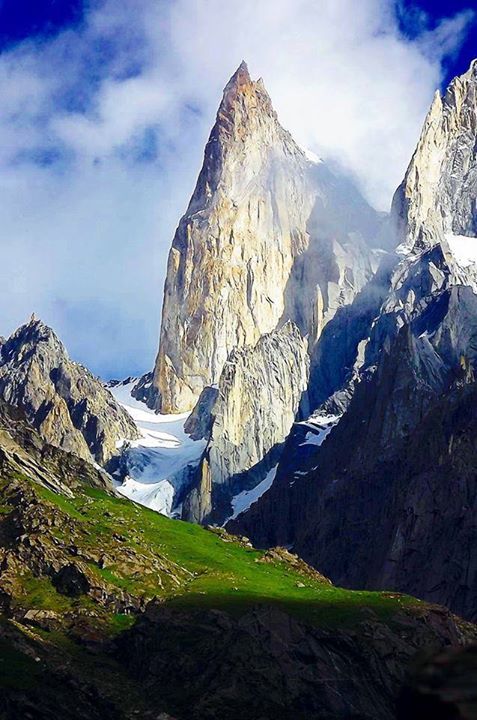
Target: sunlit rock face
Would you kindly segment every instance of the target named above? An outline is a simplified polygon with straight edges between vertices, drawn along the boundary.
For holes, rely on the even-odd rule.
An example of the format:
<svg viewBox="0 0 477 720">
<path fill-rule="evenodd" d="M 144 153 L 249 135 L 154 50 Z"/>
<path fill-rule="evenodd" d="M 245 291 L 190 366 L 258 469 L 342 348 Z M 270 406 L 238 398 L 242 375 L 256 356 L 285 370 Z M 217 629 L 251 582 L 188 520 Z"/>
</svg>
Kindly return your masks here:
<svg viewBox="0 0 477 720">
<path fill-rule="evenodd" d="M 367 364 L 374 364 L 387 337 L 396 335 L 400 328 L 422 312 L 440 294 L 455 286 L 469 286 L 477 293 L 477 169 L 476 146 L 477 124 L 477 64 L 475 60 L 466 73 L 452 81 L 444 95 L 437 92 L 425 121 L 419 141 L 402 183 L 394 195 L 391 217 L 391 223 L 397 228 L 398 260 L 391 276 L 389 289 L 371 333 L 371 339 L 366 348 Z"/>
<path fill-rule="evenodd" d="M 475 237 L 477 233 L 477 166 L 475 156 L 475 141 L 477 130 L 477 61 L 473 61 L 467 73 L 454 79 L 443 97 L 437 92 L 427 117 L 421 137 L 404 179 L 394 198 L 393 209 L 397 217 L 402 241 L 407 248 L 411 249 L 415 246 L 421 249 L 434 245 L 447 234 L 470 236 Z"/>
<path fill-rule="evenodd" d="M 199 522 L 206 520 L 223 521 L 230 513 L 230 500 L 235 493 L 258 484 L 278 461 L 281 447 L 293 424 L 303 393 L 307 387 L 309 364 L 306 344 L 296 326 L 289 321 L 281 329 L 261 337 L 255 346 L 247 346 L 233 351 L 224 366 L 214 401 L 209 411 L 210 424 L 208 445 L 198 471 L 197 483 L 184 504 L 183 518 Z M 201 397 L 210 394 L 206 388 Z"/>
<path fill-rule="evenodd" d="M 350 181 L 334 173 L 326 164 L 309 160 L 306 154 L 280 125 L 262 81 L 252 81 L 243 62 L 227 85 L 205 152 L 204 161 L 193 196 L 176 232 L 170 253 L 165 287 L 160 344 L 153 380 L 153 388 L 158 397 L 157 406 L 164 412 L 180 412 L 192 409 L 204 387 L 217 384 L 226 360 L 234 348 L 251 345 L 290 319 L 295 323 L 312 346 L 338 307 L 350 301 L 376 269 L 380 254 L 374 250 L 381 219 L 369 206 Z"/>
</svg>

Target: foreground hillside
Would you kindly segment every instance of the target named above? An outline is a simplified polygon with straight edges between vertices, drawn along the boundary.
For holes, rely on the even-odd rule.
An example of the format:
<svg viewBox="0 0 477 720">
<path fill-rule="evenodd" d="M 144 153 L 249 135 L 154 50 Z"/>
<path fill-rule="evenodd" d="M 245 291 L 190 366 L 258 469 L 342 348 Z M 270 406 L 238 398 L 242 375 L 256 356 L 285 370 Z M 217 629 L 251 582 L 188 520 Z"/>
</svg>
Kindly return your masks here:
<svg viewBox="0 0 477 720">
<path fill-rule="evenodd" d="M 398 594 L 348 591 L 334 587 L 326 578 L 283 549 L 256 552 L 245 539 L 233 538 L 226 533 L 172 520 L 112 495 L 102 475 L 87 464 L 45 444 L 22 421 L 2 405 L 0 443 L 0 718 L 79 718 L 246 718 L 278 716 L 282 718 L 388 718 L 394 715 L 396 698 L 410 663 L 424 651 L 434 652 L 477 639 L 477 631 L 445 610 Z"/>
</svg>

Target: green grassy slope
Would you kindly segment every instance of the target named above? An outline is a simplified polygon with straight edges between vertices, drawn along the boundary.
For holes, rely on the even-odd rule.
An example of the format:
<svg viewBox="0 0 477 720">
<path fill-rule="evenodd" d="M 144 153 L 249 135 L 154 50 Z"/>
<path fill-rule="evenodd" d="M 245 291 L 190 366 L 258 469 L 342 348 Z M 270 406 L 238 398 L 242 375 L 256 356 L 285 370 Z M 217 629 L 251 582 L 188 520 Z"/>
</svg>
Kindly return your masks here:
<svg viewBox="0 0 477 720">
<path fill-rule="evenodd" d="M 214 607 L 236 612 L 258 603 L 275 603 L 294 614 L 298 614 L 315 623 L 344 622 L 351 620 L 366 606 L 384 618 L 404 605 L 419 604 L 416 600 L 398 594 L 350 591 L 334 587 L 316 574 L 307 572 L 280 560 L 263 562 L 264 553 L 248 547 L 245 542 L 234 541 L 224 533 L 213 532 L 196 525 L 169 519 L 154 512 L 94 489 L 85 490 L 85 494 L 70 500 L 39 487 L 38 492 L 48 504 L 54 505 L 74 520 L 85 533 L 83 542 L 86 548 L 107 550 L 113 537 L 118 537 L 140 557 L 147 559 L 158 554 L 170 562 L 177 570 L 178 582 L 172 582 L 167 572 L 159 575 L 152 573 L 129 572 L 121 563 L 113 563 L 103 568 L 93 567 L 105 581 L 136 596 L 159 597 L 172 604 L 185 607 Z"/>
<path fill-rule="evenodd" d="M 301 621 L 292 627 L 306 628 L 316 665 L 312 672 L 292 642 L 289 648 L 282 636 L 283 649 L 297 678 L 310 672 L 319 674 L 320 662 L 329 662 L 328 644 L 334 647 L 344 664 L 358 662 L 350 685 L 366 685 L 361 695 L 387 693 L 388 681 L 394 689 L 406 660 L 424 643 L 442 643 L 454 632 L 452 621 L 441 613 L 433 617 L 428 604 L 397 593 L 351 591 L 335 587 L 324 577 L 284 549 L 256 551 L 245 538 L 234 538 L 221 529 L 208 528 L 170 519 L 100 490 L 85 487 L 70 498 L 51 491 L 15 472 L 0 479 L 0 720 L 15 720 L 19 716 L 53 720 L 59 707 L 66 708 L 64 716 L 80 720 L 125 720 L 157 718 L 157 707 L 175 711 L 183 702 L 178 691 L 191 667 L 200 676 L 201 658 L 221 658 L 228 648 L 221 646 L 222 630 L 217 634 L 213 618 L 223 614 L 206 611 L 224 610 L 229 616 L 233 657 L 240 656 L 237 682 L 247 685 L 250 670 L 247 658 L 254 658 L 259 694 L 264 692 L 259 680 L 264 660 L 259 638 L 238 629 L 244 617 L 248 629 L 248 618 L 284 618 L 284 613 Z M 156 661 L 164 663 L 164 672 L 153 683 L 154 693 L 144 690 L 151 677 L 137 678 L 127 658 L 139 651 L 141 668 L 154 668 Z M 372 677 L 366 669 L 381 663 L 382 637 L 399 649 L 399 663 Z M 277 674 L 277 707 L 284 708 L 288 676 Z M 208 696 L 208 686 L 191 686 L 186 705 Z M 293 680 L 298 703 L 310 701 L 308 684 Z M 273 641 L 266 646 L 268 671 L 280 666 Z M 337 671 L 328 670 L 346 697 L 348 670 Z M 221 690 L 228 684 L 224 678 L 209 699 L 222 714 Z M 168 689 L 167 674 L 175 675 L 177 683 Z M 418 634 L 413 645 L 410 628 Z M 212 673 L 221 673 L 220 663 Z"/>
</svg>

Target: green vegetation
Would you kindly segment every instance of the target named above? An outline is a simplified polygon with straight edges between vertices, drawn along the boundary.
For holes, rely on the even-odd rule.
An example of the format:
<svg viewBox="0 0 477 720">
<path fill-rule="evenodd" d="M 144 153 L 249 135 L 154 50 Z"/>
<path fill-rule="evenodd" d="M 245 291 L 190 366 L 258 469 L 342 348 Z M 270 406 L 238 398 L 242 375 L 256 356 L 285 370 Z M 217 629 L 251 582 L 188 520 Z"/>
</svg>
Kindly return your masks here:
<svg viewBox="0 0 477 720">
<path fill-rule="evenodd" d="M 149 717 L 152 699 L 134 675 L 130 676 L 126 657 L 141 645 L 142 631 L 129 637 L 127 633 L 150 600 L 155 598 L 166 607 L 187 611 L 219 609 L 238 616 L 257 606 L 273 606 L 312 625 L 334 629 L 353 628 L 348 638 L 353 639 L 360 623 L 373 618 L 403 632 L 397 611 L 406 607 L 414 616 L 426 612 L 426 604 L 399 594 L 349 591 L 332 586 L 328 581 L 285 550 L 257 551 L 243 538 L 234 538 L 223 531 L 172 520 L 103 491 L 86 488 L 72 497 L 56 494 L 23 477 L 0 477 L 0 550 L 8 560 L 0 582 L 0 601 L 5 609 L 0 616 L 0 716 L 2 696 L 24 708 L 60 709 L 65 717 L 93 717 L 91 707 L 98 709 L 97 717 L 108 716 L 111 708 L 122 708 L 118 717 Z M 200 667 L 201 645 L 173 625 L 183 615 L 170 613 L 172 634 L 165 644 L 173 659 L 178 645 Z M 160 699 L 173 716 L 182 700 L 174 695 L 168 699 L 166 686 L 160 685 Z M 184 628 L 195 628 L 195 618 L 184 617 Z M 189 695 L 184 697 L 185 706 L 193 703 Z M 78 710 L 78 697 L 87 704 Z"/>
<path fill-rule="evenodd" d="M 299 572 L 285 562 L 262 562 L 263 553 L 192 524 L 172 520 L 96 489 L 86 489 L 84 494 L 71 500 L 39 487 L 38 494 L 64 512 L 80 526 L 84 546 L 92 551 L 108 552 L 113 540 L 119 538 L 125 548 L 131 548 L 144 566 L 144 572 L 130 569 L 125 560 L 102 568 L 92 562 L 91 569 L 109 584 L 134 596 L 159 597 L 171 604 L 187 609 L 200 608 L 220 608 L 238 614 L 255 604 L 276 604 L 288 612 L 318 624 L 349 623 L 363 618 L 362 611 L 364 607 L 371 609 L 382 619 L 392 616 L 398 608 L 418 601 L 398 594 L 350 591 L 335 587 Z M 158 556 L 167 562 L 164 572 L 152 572 L 150 563 Z"/>
<path fill-rule="evenodd" d="M 72 602 L 70 598 L 57 592 L 52 584 L 50 579 L 46 577 L 35 577 L 28 570 L 21 576 L 21 584 L 23 592 L 20 598 L 22 606 L 26 608 L 45 610 L 49 610 L 60 613 L 70 610 L 72 606 Z"/>
<path fill-rule="evenodd" d="M 52 503 L 72 518 L 76 520 L 82 520 L 83 516 L 76 509 L 74 503 L 64 496 L 42 487 L 38 486 L 36 489 L 40 497 Z"/>
</svg>

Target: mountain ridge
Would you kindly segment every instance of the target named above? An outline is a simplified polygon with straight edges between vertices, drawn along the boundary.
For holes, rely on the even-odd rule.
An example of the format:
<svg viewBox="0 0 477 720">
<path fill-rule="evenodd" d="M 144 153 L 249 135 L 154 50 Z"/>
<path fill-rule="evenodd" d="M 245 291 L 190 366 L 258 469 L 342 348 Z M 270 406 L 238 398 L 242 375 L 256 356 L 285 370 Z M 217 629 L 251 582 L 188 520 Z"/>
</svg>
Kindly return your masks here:
<svg viewBox="0 0 477 720">
<path fill-rule="evenodd" d="M 48 442 L 76 454 L 84 459 L 104 465 L 117 453 L 117 444 L 125 438 L 133 439 L 138 436 L 137 428 L 128 414 L 119 406 L 106 388 L 84 367 L 70 360 L 63 345 L 52 330 L 41 321 L 32 316 L 31 320 L 16 331 L 0 345 L 0 395 L 7 403 L 23 410 L 27 418 Z"/>
<path fill-rule="evenodd" d="M 341 419 L 314 453 L 300 454 L 300 433 L 290 434 L 272 486 L 246 513 L 228 524 L 231 530 L 248 534 L 260 546 L 274 541 L 292 546 L 311 563 L 317 563 L 336 581 L 351 587 L 392 587 L 443 603 L 474 620 L 477 577 L 472 562 L 472 519 L 475 515 L 475 456 L 470 398 L 474 397 L 477 337 L 476 256 L 459 254 L 459 239 L 472 243 L 475 208 L 477 162 L 472 150 L 477 124 L 477 66 L 474 62 L 467 74 L 453 82 L 443 100 L 436 96 L 404 181 L 395 197 L 391 218 L 397 225 L 400 244 L 393 258 L 394 265 L 375 295 L 377 300 L 361 329 L 363 313 L 356 300 L 350 305 L 347 323 L 335 323 L 331 340 L 324 333 L 320 362 L 327 365 L 333 346 L 346 350 L 347 373 L 340 375 L 330 397 L 322 397 L 317 419 L 337 400 Z M 348 323 L 357 321 L 357 343 L 348 347 Z M 446 417 L 446 411 L 454 417 L 455 435 Z M 459 186 L 459 193 L 452 195 L 453 182 Z M 370 290 L 377 282 L 377 276 L 369 281 Z M 321 376 L 312 368 L 312 381 Z M 435 172 L 432 182 L 425 173 Z"/>
</svg>

